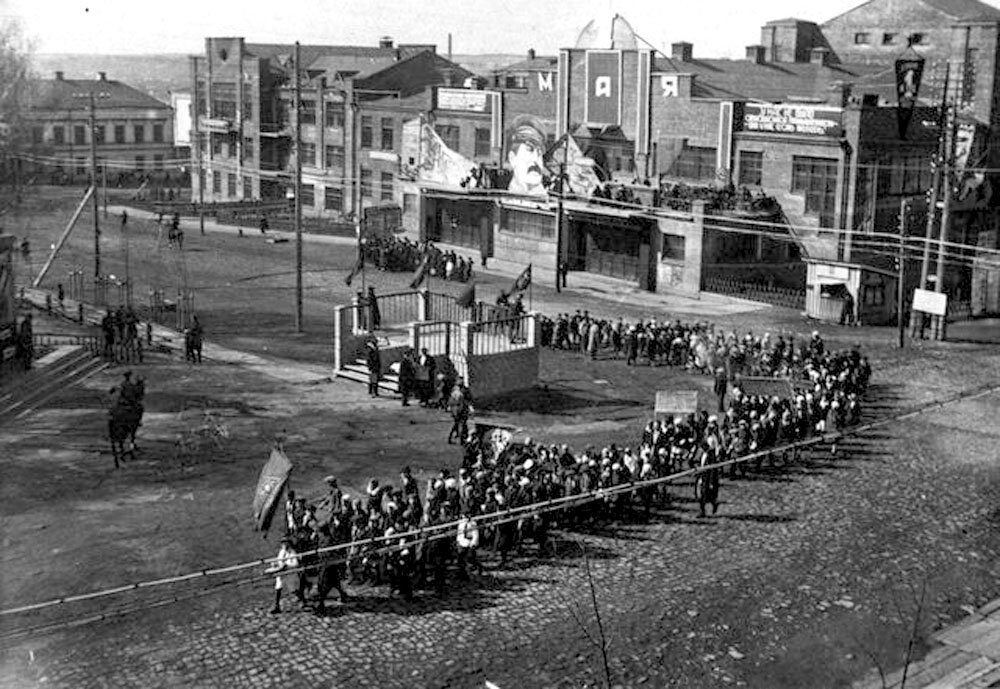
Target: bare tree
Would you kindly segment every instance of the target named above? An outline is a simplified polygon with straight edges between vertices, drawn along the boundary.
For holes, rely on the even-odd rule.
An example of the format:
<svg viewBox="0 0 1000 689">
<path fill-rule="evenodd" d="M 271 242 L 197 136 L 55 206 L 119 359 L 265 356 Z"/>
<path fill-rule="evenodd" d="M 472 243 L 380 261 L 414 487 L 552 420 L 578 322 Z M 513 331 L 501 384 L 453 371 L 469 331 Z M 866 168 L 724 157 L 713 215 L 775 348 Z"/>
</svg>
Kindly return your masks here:
<svg viewBox="0 0 1000 689">
<path fill-rule="evenodd" d="M 7 178 L 12 182 L 15 201 L 19 196 L 19 162 L 17 156 L 30 140 L 24 130 L 24 116 L 31 99 L 31 58 L 33 51 L 32 44 L 25 35 L 20 23 L 15 19 L 0 16 L 0 177 Z"/>
</svg>

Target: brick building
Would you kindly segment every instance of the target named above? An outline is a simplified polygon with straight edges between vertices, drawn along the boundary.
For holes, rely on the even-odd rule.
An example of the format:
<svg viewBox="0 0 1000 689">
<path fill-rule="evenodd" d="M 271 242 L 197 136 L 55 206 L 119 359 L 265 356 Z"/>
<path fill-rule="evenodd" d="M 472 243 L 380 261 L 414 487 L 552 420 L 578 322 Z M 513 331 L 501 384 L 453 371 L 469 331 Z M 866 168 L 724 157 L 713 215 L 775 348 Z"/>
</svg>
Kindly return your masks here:
<svg viewBox="0 0 1000 689">
<path fill-rule="evenodd" d="M 302 205 L 305 214 L 341 218 L 355 215 L 357 208 L 400 202 L 394 178 L 398 172 L 402 120 L 430 110 L 433 85 L 465 81 L 472 74 L 436 54 L 435 45 L 396 44 L 384 37 L 377 47 L 300 45 L 300 154 L 302 166 Z M 205 55 L 192 58 L 192 83 L 197 115 L 192 150 L 193 166 L 203 172 L 192 177 L 192 198 L 213 201 L 284 199 L 291 189 L 295 146 L 294 111 L 295 45 L 248 43 L 239 38 L 207 38 Z"/>
<path fill-rule="evenodd" d="M 30 135 L 30 150 L 37 173 L 54 182 L 88 179 L 92 135 L 95 139 L 99 165 L 105 166 L 110 182 L 118 175 L 134 172 L 143 173 L 164 169 L 164 163 L 173 157 L 173 118 L 170 106 L 122 82 L 108 79 L 103 71 L 97 79 L 69 79 L 59 70 L 53 79 L 38 80 L 33 84 L 31 101 L 23 124 Z M 90 132 L 90 95 L 94 96 L 95 130 Z"/>
</svg>

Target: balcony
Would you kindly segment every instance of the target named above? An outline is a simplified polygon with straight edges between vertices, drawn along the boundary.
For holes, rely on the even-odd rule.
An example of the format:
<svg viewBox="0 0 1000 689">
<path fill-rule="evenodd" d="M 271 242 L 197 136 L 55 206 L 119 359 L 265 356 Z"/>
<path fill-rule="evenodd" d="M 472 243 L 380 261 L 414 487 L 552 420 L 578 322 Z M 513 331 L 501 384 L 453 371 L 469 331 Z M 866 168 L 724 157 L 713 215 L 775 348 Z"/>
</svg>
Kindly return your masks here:
<svg viewBox="0 0 1000 689">
<path fill-rule="evenodd" d="M 259 133 L 261 137 L 278 138 L 291 136 L 291 128 L 289 124 L 279 123 L 261 123 L 259 126 Z"/>
<path fill-rule="evenodd" d="M 235 130 L 235 125 L 232 119 L 220 117 L 208 117 L 203 115 L 199 117 L 199 129 L 204 132 L 221 133 L 227 134 Z"/>
</svg>

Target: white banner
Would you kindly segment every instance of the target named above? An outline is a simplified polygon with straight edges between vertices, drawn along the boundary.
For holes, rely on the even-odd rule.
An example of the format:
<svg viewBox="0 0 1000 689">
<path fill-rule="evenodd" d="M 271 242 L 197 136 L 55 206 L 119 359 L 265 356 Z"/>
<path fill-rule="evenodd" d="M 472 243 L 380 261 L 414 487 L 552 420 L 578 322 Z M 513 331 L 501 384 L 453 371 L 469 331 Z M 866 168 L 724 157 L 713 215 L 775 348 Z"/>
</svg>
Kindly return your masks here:
<svg viewBox="0 0 1000 689">
<path fill-rule="evenodd" d="M 914 290 L 913 305 L 913 310 L 938 316 L 945 316 L 947 307 L 947 295 L 918 288 Z"/>
</svg>

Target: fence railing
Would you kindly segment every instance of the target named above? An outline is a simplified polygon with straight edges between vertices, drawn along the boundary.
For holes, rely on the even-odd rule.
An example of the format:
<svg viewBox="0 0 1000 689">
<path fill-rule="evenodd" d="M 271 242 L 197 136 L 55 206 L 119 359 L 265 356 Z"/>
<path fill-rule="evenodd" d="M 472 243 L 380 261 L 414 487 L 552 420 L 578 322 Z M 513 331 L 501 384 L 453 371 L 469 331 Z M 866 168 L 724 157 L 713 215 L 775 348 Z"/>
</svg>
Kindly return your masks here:
<svg viewBox="0 0 1000 689">
<path fill-rule="evenodd" d="M 971 301 L 967 300 L 950 300 L 947 302 L 946 317 L 946 322 L 952 322 L 968 320 L 972 317 L 972 308 Z"/>
<path fill-rule="evenodd" d="M 399 326 L 422 320 L 424 315 L 422 311 L 422 295 L 417 292 L 400 292 L 376 296 L 379 314 L 379 323 L 370 322 L 371 315 L 368 308 L 362 303 L 360 311 L 361 320 L 360 329 L 378 329 L 390 326 Z"/>
<path fill-rule="evenodd" d="M 426 319 L 433 320 L 449 321 L 456 323 L 472 320 L 474 307 L 463 307 L 458 304 L 454 296 L 440 293 L 427 292 L 427 308 Z"/>
<path fill-rule="evenodd" d="M 436 356 L 449 356 L 463 352 L 461 329 L 460 323 L 444 320 L 413 323 L 411 345 L 416 352 L 426 348 L 429 354 Z"/>
<path fill-rule="evenodd" d="M 805 290 L 799 290 L 776 287 L 770 287 L 764 284 L 753 283 L 716 277 L 706 277 L 703 281 L 703 289 L 706 291 L 729 295 L 767 303 L 781 307 L 800 310 L 805 308 Z"/>
<path fill-rule="evenodd" d="M 502 319 L 477 322 L 469 324 L 470 340 L 470 350 L 467 354 L 476 356 L 494 354 L 532 347 L 534 315 L 525 314 L 521 316 Z"/>
<path fill-rule="evenodd" d="M 88 349 L 94 356 L 101 354 L 101 347 L 98 337 L 94 335 L 64 334 L 51 333 L 53 334 L 34 334 L 32 338 L 33 344 L 36 348 L 43 346 L 45 347 L 67 345 L 82 346 Z"/>
</svg>

